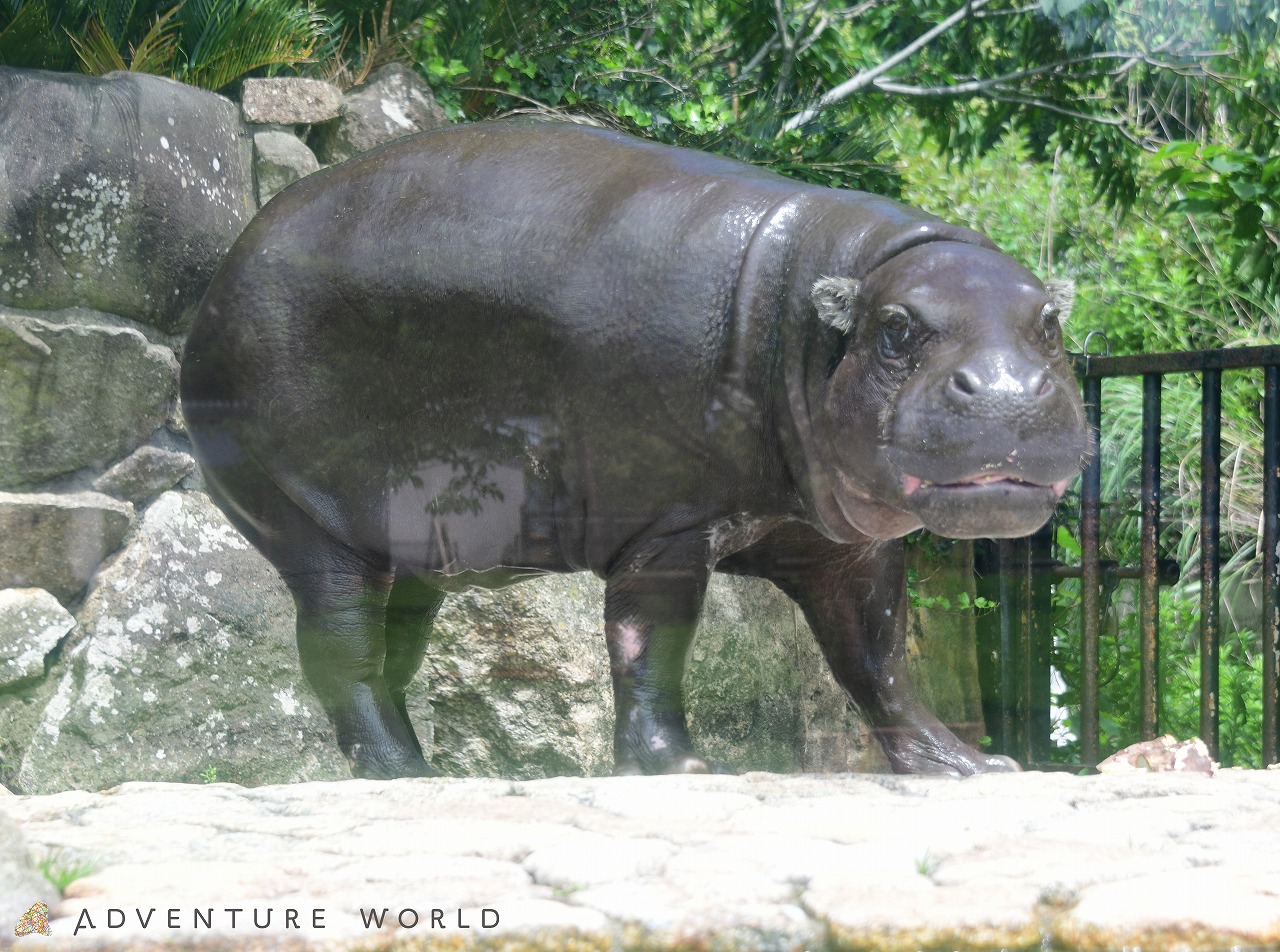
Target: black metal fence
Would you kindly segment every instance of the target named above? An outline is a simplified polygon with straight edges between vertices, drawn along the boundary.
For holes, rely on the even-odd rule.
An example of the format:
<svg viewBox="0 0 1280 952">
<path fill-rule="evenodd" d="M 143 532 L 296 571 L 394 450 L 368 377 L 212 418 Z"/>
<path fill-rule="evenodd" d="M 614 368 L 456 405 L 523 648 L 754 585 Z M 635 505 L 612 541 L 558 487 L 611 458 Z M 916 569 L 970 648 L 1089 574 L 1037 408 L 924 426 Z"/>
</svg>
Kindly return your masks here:
<svg viewBox="0 0 1280 952">
<path fill-rule="evenodd" d="M 1260 537 L 1262 605 L 1262 758 L 1265 765 L 1280 762 L 1280 514 L 1280 345 L 1129 356 L 1077 356 L 1089 423 L 1098 436 L 1104 409 L 1102 379 L 1141 376 L 1143 387 L 1140 559 L 1137 565 L 1123 566 L 1100 558 L 1101 467 L 1096 455 L 1083 475 L 1079 519 L 1080 566 L 1068 566 L 1054 559 L 1052 527 L 1026 538 L 979 544 L 975 561 L 980 593 L 1000 604 L 998 610 L 978 620 L 978 649 L 986 722 L 993 748 L 1033 767 L 1062 766 L 1052 763 L 1051 717 L 1052 585 L 1065 578 L 1080 578 L 1080 708 L 1078 714 L 1080 765 L 1091 766 L 1099 761 L 1099 638 L 1102 621 L 1102 593 L 1121 579 L 1138 579 L 1140 720 L 1143 739 L 1160 734 L 1160 587 L 1178 581 L 1180 566 L 1159 552 L 1161 520 L 1161 383 L 1166 374 L 1199 373 L 1201 381 L 1200 615 L 1200 736 L 1216 759 L 1219 745 L 1220 574 L 1221 400 L 1223 371 L 1263 367 L 1263 507 Z"/>
</svg>

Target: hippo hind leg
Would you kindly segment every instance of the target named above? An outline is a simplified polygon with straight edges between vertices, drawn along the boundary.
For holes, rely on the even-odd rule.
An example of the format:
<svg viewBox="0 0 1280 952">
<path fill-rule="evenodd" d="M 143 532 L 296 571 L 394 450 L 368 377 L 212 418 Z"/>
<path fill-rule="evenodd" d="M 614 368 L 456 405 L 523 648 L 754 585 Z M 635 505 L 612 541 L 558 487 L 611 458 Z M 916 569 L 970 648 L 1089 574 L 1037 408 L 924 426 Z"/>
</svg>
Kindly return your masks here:
<svg viewBox="0 0 1280 952">
<path fill-rule="evenodd" d="M 384 675 L 393 704 L 400 715 L 421 755 L 422 751 L 406 707 L 406 690 L 421 666 L 434 621 L 444 598 L 444 593 L 414 575 L 397 576 L 390 592 L 386 613 L 386 626 L 385 630 L 386 650 Z"/>
<path fill-rule="evenodd" d="M 281 574 L 293 594 L 298 611 L 297 641 L 303 672 L 324 707 L 354 776 L 385 779 L 436 774 L 426 762 L 405 710 L 404 690 L 421 660 L 429 619 L 424 625 L 411 623 L 412 609 L 404 604 L 390 605 L 395 588 L 391 572 L 373 566 L 334 542 L 314 539 L 301 569 L 281 567 Z"/>
<path fill-rule="evenodd" d="M 355 776 L 379 778 L 433 775 L 405 713 L 404 691 L 421 661 L 426 634 L 440 601 L 412 585 L 393 585 L 393 573 L 350 550 L 322 529 L 249 458 L 239 454 L 232 467 L 206 467 L 210 494 L 237 527 L 276 568 L 293 595 L 297 611 L 297 642 L 303 673 L 333 725 L 338 742 Z"/>
</svg>

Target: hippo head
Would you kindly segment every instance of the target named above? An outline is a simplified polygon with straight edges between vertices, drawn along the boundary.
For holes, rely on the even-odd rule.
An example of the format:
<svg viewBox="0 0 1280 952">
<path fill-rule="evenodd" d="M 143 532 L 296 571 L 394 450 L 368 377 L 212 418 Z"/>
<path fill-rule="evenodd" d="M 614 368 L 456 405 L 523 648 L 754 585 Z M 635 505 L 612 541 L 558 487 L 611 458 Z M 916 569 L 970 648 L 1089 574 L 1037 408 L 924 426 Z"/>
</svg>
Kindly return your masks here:
<svg viewBox="0 0 1280 952">
<path fill-rule="evenodd" d="M 811 374 L 807 404 L 812 430 L 826 473 L 818 506 L 829 531 L 840 518 L 863 534 L 888 539 L 923 526 L 940 535 L 957 538 L 1022 536 L 1042 526 L 1085 458 L 1089 441 L 1081 398 L 1061 341 L 1060 306 L 1036 277 L 1012 259 L 988 247 L 956 241 L 935 241 L 909 248 L 881 264 L 861 280 L 836 277 L 817 280 L 810 293 L 820 319 L 840 335 L 818 385 Z"/>
</svg>

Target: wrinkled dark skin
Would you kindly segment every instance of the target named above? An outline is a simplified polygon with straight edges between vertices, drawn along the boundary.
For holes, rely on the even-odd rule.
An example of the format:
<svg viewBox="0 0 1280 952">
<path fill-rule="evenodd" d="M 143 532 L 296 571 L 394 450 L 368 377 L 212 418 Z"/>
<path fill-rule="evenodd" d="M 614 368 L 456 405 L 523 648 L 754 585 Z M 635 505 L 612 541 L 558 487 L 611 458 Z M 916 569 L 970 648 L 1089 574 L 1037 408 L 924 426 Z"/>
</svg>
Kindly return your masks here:
<svg viewBox="0 0 1280 952">
<path fill-rule="evenodd" d="M 902 535 L 922 526 L 956 537 L 1023 535 L 1042 524 L 1087 449 L 1082 410 L 1045 287 L 983 237 L 877 196 L 807 186 L 725 159 L 645 143 L 611 132 L 549 122 L 472 125 L 407 139 L 305 179 L 270 202 L 234 246 L 207 293 L 184 354 L 182 393 L 188 426 L 215 500 L 279 570 L 297 602 L 300 658 L 357 776 L 429 775 L 403 702 L 444 593 L 474 585 L 495 587 L 544 573 L 589 570 L 606 580 L 606 631 L 616 698 L 616 771 L 650 773 L 708 770 L 689 742 L 681 692 L 682 669 L 712 570 L 769 578 L 801 606 L 837 678 L 871 723 L 896 771 L 968 774 L 1017 766 L 964 745 L 920 705 L 904 670 Z"/>
</svg>

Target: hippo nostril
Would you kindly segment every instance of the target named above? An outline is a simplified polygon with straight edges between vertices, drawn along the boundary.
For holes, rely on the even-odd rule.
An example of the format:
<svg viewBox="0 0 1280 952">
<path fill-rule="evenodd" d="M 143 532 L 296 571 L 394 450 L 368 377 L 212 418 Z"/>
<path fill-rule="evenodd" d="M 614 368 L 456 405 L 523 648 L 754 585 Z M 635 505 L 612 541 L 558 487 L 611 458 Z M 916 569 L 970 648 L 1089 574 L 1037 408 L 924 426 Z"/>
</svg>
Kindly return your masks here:
<svg viewBox="0 0 1280 952">
<path fill-rule="evenodd" d="M 1053 394 L 1055 390 L 1055 386 L 1051 378 L 1046 374 L 1035 392 L 1037 398 L 1046 398 Z"/>
<path fill-rule="evenodd" d="M 949 382 L 949 389 L 953 395 L 962 399 L 972 399 L 977 393 L 981 385 L 979 380 L 973 372 L 963 368 L 954 372 Z"/>
</svg>

